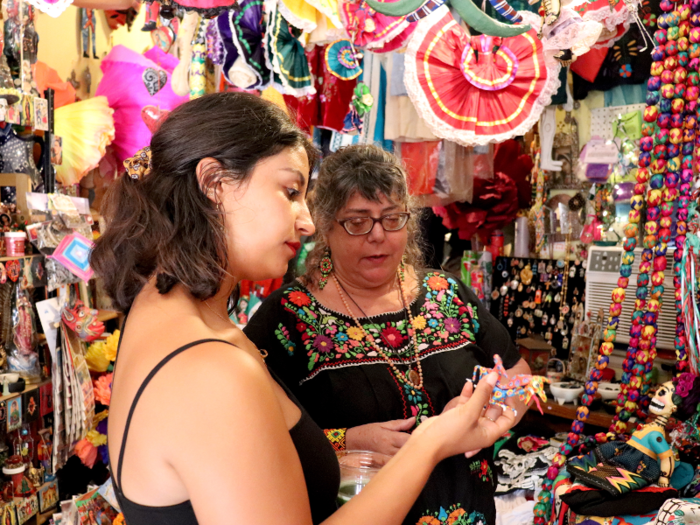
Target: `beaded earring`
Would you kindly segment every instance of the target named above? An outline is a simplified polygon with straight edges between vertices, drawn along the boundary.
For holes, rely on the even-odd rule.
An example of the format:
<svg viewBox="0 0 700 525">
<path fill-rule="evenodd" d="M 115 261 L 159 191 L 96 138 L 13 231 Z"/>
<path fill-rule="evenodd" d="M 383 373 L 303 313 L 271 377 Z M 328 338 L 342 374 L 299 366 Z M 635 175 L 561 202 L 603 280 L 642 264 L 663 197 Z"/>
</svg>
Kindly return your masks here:
<svg viewBox="0 0 700 525">
<path fill-rule="evenodd" d="M 330 250 L 326 248 L 326 251 L 320 262 L 319 266 L 321 277 L 318 283 L 319 290 L 323 290 L 327 283 L 330 275 L 332 273 L 333 267 L 332 260 L 330 254 Z"/>
</svg>

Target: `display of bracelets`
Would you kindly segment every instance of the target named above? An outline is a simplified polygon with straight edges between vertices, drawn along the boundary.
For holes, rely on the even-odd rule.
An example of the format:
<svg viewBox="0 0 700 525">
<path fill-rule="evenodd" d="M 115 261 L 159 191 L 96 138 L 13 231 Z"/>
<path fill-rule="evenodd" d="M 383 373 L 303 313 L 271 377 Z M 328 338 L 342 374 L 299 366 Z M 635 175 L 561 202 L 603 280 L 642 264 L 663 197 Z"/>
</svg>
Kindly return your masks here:
<svg viewBox="0 0 700 525">
<path fill-rule="evenodd" d="M 495 264 L 491 311 L 508 330 L 513 339 L 534 335 L 541 335 L 558 350 L 558 357 L 567 358 L 570 340 L 570 329 L 578 309 L 584 307 L 585 285 L 585 261 L 548 260 L 524 258 L 498 257 Z"/>
</svg>

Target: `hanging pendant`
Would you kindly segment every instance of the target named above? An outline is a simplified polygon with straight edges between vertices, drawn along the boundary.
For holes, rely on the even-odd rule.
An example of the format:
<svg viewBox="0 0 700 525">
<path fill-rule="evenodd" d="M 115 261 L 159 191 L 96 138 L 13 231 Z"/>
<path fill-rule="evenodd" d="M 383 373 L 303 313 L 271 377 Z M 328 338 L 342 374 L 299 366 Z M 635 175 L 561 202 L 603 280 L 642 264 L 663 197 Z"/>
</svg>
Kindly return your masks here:
<svg viewBox="0 0 700 525">
<path fill-rule="evenodd" d="M 564 350 L 568 349 L 569 343 L 569 339 L 566 337 L 564 337 L 562 341 L 562 347 Z"/>
<path fill-rule="evenodd" d="M 507 325 L 512 328 L 514 321 L 512 317 L 509 317 L 507 321 Z"/>
<path fill-rule="evenodd" d="M 562 319 L 560 317 L 557 323 L 557 328 L 558 330 L 562 330 L 564 327 L 564 323 Z"/>
<path fill-rule="evenodd" d="M 418 385 L 420 381 L 420 377 L 418 373 L 414 370 L 413 369 L 409 369 L 408 374 L 409 381 L 414 385 Z"/>
<path fill-rule="evenodd" d="M 508 290 L 508 286 L 505 284 L 501 286 L 499 290 L 501 295 L 501 296 L 505 296 L 507 294 Z"/>
<path fill-rule="evenodd" d="M 546 326 L 548 321 L 548 315 L 545 313 L 542 317 L 542 326 Z"/>
<path fill-rule="evenodd" d="M 519 307 L 516 309 L 515 316 L 519 318 L 522 317 L 523 313 L 523 310 Z"/>
<path fill-rule="evenodd" d="M 574 278 L 576 273 L 576 268 L 572 266 L 569 272 L 569 276 L 570 278 Z"/>
<path fill-rule="evenodd" d="M 557 304 L 558 303 L 561 301 L 561 294 L 559 293 L 557 293 L 554 298 L 554 300 Z"/>
<path fill-rule="evenodd" d="M 523 285 L 521 282 L 518 287 L 518 292 L 522 292 L 523 290 Z"/>
</svg>

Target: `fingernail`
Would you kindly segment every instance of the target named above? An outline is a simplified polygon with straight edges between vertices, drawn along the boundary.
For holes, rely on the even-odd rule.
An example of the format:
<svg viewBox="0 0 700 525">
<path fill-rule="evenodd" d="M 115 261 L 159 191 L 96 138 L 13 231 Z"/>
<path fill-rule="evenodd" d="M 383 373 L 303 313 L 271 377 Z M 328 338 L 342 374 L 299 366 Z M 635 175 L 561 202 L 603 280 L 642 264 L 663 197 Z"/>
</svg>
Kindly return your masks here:
<svg viewBox="0 0 700 525">
<path fill-rule="evenodd" d="M 471 378 L 466 378 L 466 382 L 473 382 Z"/>
<path fill-rule="evenodd" d="M 492 372 L 487 375 L 486 380 L 487 383 L 492 386 L 495 386 L 498 380 L 498 376 L 496 372 Z"/>
</svg>

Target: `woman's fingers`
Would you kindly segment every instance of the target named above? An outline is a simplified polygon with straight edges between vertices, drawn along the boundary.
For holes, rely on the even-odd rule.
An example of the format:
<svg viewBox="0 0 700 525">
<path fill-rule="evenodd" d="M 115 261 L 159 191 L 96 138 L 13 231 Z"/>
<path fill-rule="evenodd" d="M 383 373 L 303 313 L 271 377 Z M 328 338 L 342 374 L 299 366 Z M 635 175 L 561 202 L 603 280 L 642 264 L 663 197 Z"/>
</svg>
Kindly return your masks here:
<svg viewBox="0 0 700 525">
<path fill-rule="evenodd" d="M 497 373 L 491 372 L 483 379 L 479 383 L 474 390 L 468 403 L 462 407 L 460 407 L 465 413 L 475 418 L 480 417 L 484 406 L 488 405 L 491 394 L 498 379 Z"/>
</svg>

